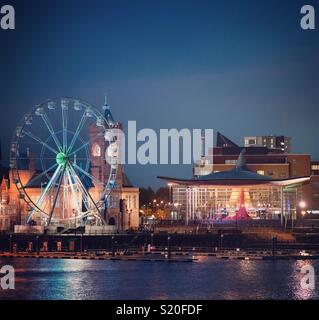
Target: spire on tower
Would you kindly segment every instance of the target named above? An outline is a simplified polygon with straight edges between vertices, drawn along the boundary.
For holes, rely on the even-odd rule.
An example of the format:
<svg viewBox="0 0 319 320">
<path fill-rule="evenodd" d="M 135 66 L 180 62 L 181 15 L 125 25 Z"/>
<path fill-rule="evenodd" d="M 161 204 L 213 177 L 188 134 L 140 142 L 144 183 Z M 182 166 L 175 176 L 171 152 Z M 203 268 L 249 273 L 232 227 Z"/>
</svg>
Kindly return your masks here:
<svg viewBox="0 0 319 320">
<path fill-rule="evenodd" d="M 107 92 L 106 92 L 104 100 L 104 106 L 103 104 L 102 108 L 104 111 L 104 115 L 105 119 L 110 123 L 108 124 L 112 123 L 115 123 L 113 116 L 111 112 L 110 107 L 108 104 L 108 96 Z"/>
<path fill-rule="evenodd" d="M 110 110 L 110 106 L 108 104 L 108 96 L 107 91 L 104 98 L 104 104 L 102 108 L 104 110 Z"/>
</svg>

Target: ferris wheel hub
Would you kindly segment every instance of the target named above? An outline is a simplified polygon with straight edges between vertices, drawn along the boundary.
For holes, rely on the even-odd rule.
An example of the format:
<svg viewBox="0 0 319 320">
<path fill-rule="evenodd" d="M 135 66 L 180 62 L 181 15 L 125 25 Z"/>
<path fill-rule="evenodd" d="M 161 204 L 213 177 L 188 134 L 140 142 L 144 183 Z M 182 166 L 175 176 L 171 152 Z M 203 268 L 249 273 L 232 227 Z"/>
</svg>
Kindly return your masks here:
<svg viewBox="0 0 319 320">
<path fill-rule="evenodd" d="M 58 165 L 63 166 L 66 164 L 67 160 L 67 155 L 65 153 L 61 152 L 57 154 L 56 157 L 56 161 Z"/>
</svg>

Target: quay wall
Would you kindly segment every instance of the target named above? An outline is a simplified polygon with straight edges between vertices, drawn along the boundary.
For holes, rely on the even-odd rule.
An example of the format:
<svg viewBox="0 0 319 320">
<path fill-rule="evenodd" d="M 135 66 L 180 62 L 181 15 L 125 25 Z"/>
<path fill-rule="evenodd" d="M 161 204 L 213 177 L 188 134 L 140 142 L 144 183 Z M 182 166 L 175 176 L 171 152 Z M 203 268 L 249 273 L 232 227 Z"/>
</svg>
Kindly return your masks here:
<svg viewBox="0 0 319 320">
<path fill-rule="evenodd" d="M 220 248 L 271 248 L 273 236 L 276 236 L 278 248 L 319 248 L 319 232 L 314 233 L 302 232 L 292 235 L 290 234 L 288 238 L 281 234 L 271 233 L 261 235 L 257 233 L 244 233 L 239 230 L 235 232 L 229 232 L 223 231 L 215 233 L 199 234 L 192 234 L 158 233 L 153 234 L 149 233 L 143 233 L 121 234 L 95 236 L 91 235 L 76 235 L 72 234 L 64 235 L 38 235 L 10 234 L 0 234 L 0 252 L 39 251 L 46 251 L 50 252 L 63 251 L 72 251 L 109 250 L 143 250 L 148 244 L 159 249 L 165 249 L 168 245 L 175 250 L 212 250 L 217 247 Z"/>
</svg>

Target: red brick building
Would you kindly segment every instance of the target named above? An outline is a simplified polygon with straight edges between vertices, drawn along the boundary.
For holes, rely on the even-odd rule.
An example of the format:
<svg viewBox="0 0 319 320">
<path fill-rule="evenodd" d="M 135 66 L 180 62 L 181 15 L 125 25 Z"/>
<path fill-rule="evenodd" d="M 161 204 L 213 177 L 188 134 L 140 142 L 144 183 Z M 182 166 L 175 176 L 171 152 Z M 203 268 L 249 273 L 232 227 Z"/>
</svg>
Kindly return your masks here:
<svg viewBox="0 0 319 320">
<path fill-rule="evenodd" d="M 307 211 L 319 214 L 319 161 L 312 160 L 310 154 L 297 154 L 284 152 L 280 149 L 264 147 L 265 146 L 253 146 L 245 148 L 246 152 L 245 156 L 248 169 L 262 175 L 268 176 L 274 179 L 286 179 L 310 176 L 310 181 L 303 185 L 300 197 L 304 200 L 307 206 Z M 216 172 L 225 171 L 234 168 L 237 159 L 241 151 L 244 147 L 239 146 L 218 132 L 216 147 L 210 149 L 208 154 L 195 164 L 193 172 L 194 177 L 198 177 Z"/>
</svg>

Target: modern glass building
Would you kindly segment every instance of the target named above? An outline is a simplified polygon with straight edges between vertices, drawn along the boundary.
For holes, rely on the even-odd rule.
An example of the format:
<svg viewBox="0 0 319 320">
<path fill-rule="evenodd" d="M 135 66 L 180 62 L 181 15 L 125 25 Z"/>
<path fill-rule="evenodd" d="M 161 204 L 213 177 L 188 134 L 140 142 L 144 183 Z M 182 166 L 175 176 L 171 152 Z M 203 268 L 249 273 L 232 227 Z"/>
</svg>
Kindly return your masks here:
<svg viewBox="0 0 319 320">
<path fill-rule="evenodd" d="M 231 170 L 212 173 L 208 175 L 190 179 L 179 179 L 168 177 L 159 177 L 167 182 L 172 187 L 173 202 L 178 209 L 179 216 L 187 223 L 191 221 L 221 221 L 259 219 L 272 220 L 279 220 L 283 223 L 288 220 L 293 220 L 297 219 L 299 203 L 302 203 L 302 196 L 301 189 L 302 185 L 310 180 L 309 176 L 289 178 L 290 179 L 276 179 L 250 171 L 245 162 L 244 149 L 238 159 L 235 167 Z"/>
</svg>

